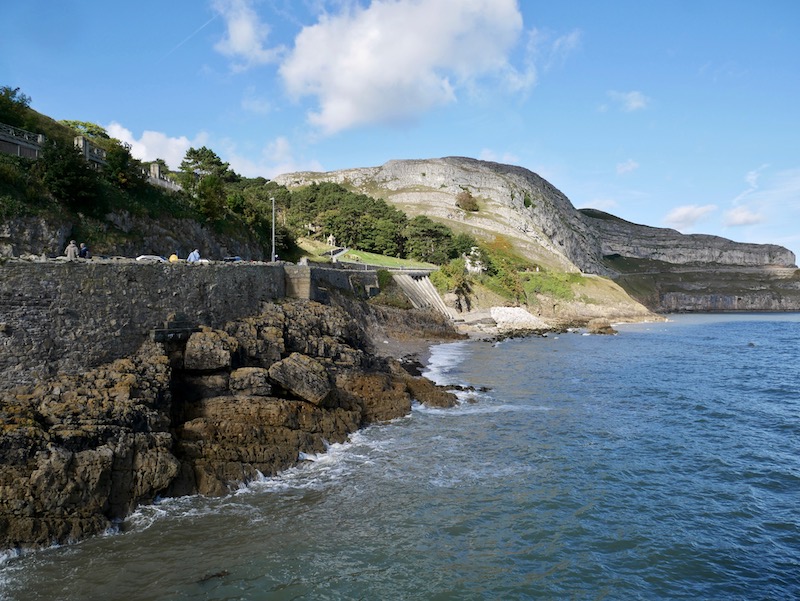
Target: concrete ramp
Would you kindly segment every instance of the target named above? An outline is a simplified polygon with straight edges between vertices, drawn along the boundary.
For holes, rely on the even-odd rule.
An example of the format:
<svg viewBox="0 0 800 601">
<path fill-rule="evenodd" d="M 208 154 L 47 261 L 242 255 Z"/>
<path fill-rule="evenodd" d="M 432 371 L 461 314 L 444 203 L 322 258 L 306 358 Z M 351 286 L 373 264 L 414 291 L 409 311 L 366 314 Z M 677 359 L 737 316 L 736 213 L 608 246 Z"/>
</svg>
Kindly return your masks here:
<svg viewBox="0 0 800 601">
<path fill-rule="evenodd" d="M 432 283 L 427 275 L 416 277 L 405 274 L 393 274 L 393 279 L 401 288 L 415 308 L 432 308 L 451 319 L 455 318 L 450 309 L 446 306 Z"/>
</svg>

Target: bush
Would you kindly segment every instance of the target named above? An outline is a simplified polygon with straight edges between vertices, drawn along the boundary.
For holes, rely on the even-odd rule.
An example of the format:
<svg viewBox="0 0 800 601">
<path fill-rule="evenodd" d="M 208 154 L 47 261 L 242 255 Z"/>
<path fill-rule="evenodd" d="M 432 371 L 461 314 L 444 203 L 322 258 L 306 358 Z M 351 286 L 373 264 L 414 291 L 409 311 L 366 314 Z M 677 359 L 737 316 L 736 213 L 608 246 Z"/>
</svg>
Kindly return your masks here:
<svg viewBox="0 0 800 601">
<path fill-rule="evenodd" d="M 477 212 L 479 208 L 477 200 L 473 197 L 471 193 L 467 191 L 461 191 L 456 197 L 456 205 L 463 210 L 473 212 Z"/>
<path fill-rule="evenodd" d="M 539 271 L 541 272 L 531 272 L 523 274 L 523 286 L 526 296 L 529 301 L 534 301 L 535 295 L 540 294 L 563 300 L 572 300 L 576 297 L 571 285 L 582 280 L 582 276 L 579 274 Z"/>
</svg>

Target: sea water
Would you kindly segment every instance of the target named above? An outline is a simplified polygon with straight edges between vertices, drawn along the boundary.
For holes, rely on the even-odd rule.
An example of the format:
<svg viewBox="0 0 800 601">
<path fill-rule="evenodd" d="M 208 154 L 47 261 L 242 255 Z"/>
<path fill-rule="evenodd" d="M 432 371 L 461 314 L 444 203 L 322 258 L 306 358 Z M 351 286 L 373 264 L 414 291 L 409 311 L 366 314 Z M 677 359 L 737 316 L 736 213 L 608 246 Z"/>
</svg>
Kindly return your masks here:
<svg viewBox="0 0 800 601">
<path fill-rule="evenodd" d="M 800 314 L 767 315 L 675 316 L 669 322 L 620 326 L 618 336 L 591 336 L 569 333 L 501 342 L 460 342 L 434 347 L 428 376 L 439 382 L 489 388 L 484 392 L 461 392 L 461 404 L 452 410 L 415 407 L 410 416 L 366 429 L 276 478 L 263 479 L 220 499 L 195 497 L 167 500 L 140 509 L 116 532 L 79 543 L 20 556 L 6 556 L 0 567 L 0 598 L 18 600 L 174 600 L 475 599 L 800 599 Z"/>
</svg>

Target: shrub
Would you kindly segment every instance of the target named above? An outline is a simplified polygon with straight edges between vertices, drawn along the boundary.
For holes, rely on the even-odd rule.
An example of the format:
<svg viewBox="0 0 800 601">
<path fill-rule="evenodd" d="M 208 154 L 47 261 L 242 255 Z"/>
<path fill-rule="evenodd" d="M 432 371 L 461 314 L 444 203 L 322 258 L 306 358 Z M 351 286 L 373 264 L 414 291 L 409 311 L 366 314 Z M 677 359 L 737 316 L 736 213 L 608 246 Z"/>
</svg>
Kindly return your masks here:
<svg viewBox="0 0 800 601">
<path fill-rule="evenodd" d="M 475 212 L 479 210 L 478 202 L 472 195 L 469 191 L 464 190 L 456 196 L 456 205 L 460 208 L 466 211 Z"/>
</svg>

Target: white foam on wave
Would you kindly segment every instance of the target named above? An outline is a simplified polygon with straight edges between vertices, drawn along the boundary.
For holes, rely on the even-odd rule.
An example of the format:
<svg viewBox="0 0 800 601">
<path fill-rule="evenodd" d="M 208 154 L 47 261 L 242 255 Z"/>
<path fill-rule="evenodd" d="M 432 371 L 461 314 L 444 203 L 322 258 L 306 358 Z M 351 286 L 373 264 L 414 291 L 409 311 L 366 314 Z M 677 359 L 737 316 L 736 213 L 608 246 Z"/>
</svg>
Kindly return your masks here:
<svg viewBox="0 0 800 601">
<path fill-rule="evenodd" d="M 468 357 L 470 340 L 456 342 L 436 345 L 431 347 L 430 352 L 430 356 L 427 367 L 421 374 L 437 384 L 454 384 L 450 378 L 453 369 Z"/>
<path fill-rule="evenodd" d="M 264 477 L 250 483 L 236 494 L 261 493 L 267 491 L 281 491 L 307 489 L 321 490 L 342 479 L 359 467 L 371 462 L 371 456 L 376 450 L 391 444 L 392 440 L 382 441 L 370 437 L 364 429 L 351 434 L 347 442 L 328 444 L 324 453 L 301 453 L 299 457 L 301 463 L 282 472 L 276 476 Z"/>
<path fill-rule="evenodd" d="M 430 485 L 439 488 L 453 488 L 462 486 L 466 484 L 476 484 L 500 481 L 509 481 L 520 478 L 526 478 L 537 469 L 534 464 L 525 462 L 511 462 L 504 465 L 493 463 L 480 464 L 467 467 L 460 465 L 441 465 L 434 475 L 429 478 Z"/>
<path fill-rule="evenodd" d="M 412 411 L 427 415 L 445 417 L 451 417 L 481 415 L 491 415 L 489 414 L 541 411 L 550 411 L 554 408 L 547 406 L 525 405 L 518 405 L 506 403 L 472 403 L 462 402 L 452 408 L 442 408 L 430 407 L 417 403 L 412 404 Z"/>
</svg>

